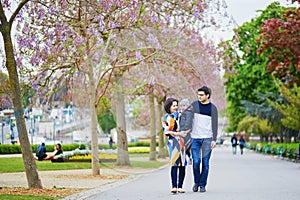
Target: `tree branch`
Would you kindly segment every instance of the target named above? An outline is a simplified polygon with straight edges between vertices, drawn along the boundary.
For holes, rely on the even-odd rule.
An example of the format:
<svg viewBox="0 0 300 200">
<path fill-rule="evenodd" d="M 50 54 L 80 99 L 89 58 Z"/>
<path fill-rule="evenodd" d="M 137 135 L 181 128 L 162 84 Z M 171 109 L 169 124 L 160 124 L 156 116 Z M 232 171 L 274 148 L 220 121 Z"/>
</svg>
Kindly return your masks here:
<svg viewBox="0 0 300 200">
<path fill-rule="evenodd" d="M 31 0 L 22 0 L 15 11 L 12 15 L 9 21 L 9 23 L 11 26 L 15 18 L 19 13 L 20 11 L 26 3 L 30 1 Z"/>
</svg>

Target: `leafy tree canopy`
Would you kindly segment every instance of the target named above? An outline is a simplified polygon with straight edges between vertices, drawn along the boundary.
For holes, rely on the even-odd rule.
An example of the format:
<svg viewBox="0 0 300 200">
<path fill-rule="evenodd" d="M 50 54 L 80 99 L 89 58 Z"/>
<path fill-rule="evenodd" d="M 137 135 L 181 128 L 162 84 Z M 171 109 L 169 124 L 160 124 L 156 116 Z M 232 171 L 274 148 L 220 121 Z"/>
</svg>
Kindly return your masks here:
<svg viewBox="0 0 300 200">
<path fill-rule="evenodd" d="M 226 88 L 226 95 L 228 103 L 227 108 L 226 108 L 229 121 L 229 125 L 227 131 L 236 131 L 238 122 L 245 118 L 246 112 L 243 108 L 241 101 L 247 101 L 258 104 L 262 103 L 261 99 L 257 96 L 260 93 L 264 94 L 268 93 L 277 94 L 279 93 L 273 81 L 272 74 L 268 73 L 267 69 L 268 59 L 265 55 L 257 55 L 257 51 L 259 46 L 256 42 L 261 33 L 260 27 L 262 26 L 264 21 L 274 18 L 281 18 L 288 8 L 279 6 L 278 1 L 269 5 L 265 10 L 261 11 L 261 15 L 253 19 L 249 22 L 244 23 L 242 26 L 235 30 L 235 36 L 230 40 L 220 44 L 224 53 L 225 65 L 224 63 L 225 73 L 224 77 L 228 80 L 225 82 Z"/>
<path fill-rule="evenodd" d="M 300 87 L 295 85 L 294 86 L 293 88 L 289 89 L 285 87 L 282 83 L 278 82 L 277 83 L 277 84 L 282 95 L 288 102 L 289 103 L 284 103 L 283 101 L 274 103 L 272 105 L 281 112 L 284 116 L 281 120 L 284 125 L 289 128 L 293 130 L 298 131 L 300 130 Z"/>
<path fill-rule="evenodd" d="M 261 28 L 261 32 L 262 31 L 258 40 L 260 47 L 258 50 L 259 54 L 267 57 L 269 61 L 268 64 L 267 71 L 272 73 L 272 75 L 282 80 L 286 85 L 299 84 L 300 82 L 300 12 L 300 8 L 297 9 L 289 9 L 279 18 L 274 18 L 266 20 Z"/>
</svg>

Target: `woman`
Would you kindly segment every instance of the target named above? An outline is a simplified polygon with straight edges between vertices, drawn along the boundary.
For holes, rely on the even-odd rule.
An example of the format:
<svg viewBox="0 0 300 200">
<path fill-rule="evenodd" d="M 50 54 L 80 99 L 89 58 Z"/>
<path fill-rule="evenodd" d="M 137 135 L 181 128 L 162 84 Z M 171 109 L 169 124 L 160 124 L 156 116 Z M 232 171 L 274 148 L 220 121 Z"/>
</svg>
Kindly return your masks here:
<svg viewBox="0 0 300 200">
<path fill-rule="evenodd" d="M 182 188 L 185 176 L 185 168 L 187 164 L 185 157 L 184 141 L 182 137 L 185 137 L 188 131 L 183 131 L 179 132 L 179 127 L 178 100 L 173 98 L 168 98 L 165 103 L 164 108 L 167 114 L 163 117 L 162 122 L 163 131 L 166 136 L 168 136 L 168 145 L 170 154 L 171 166 L 171 174 L 172 188 L 171 193 L 182 193 L 186 192 Z M 178 178 L 178 183 L 176 182 Z"/>
<path fill-rule="evenodd" d="M 46 160 L 51 160 L 53 162 L 62 162 L 64 161 L 62 157 L 61 156 L 63 153 L 61 146 L 61 145 L 62 144 L 58 143 L 54 146 L 54 152 L 50 155 L 49 155 L 45 158 L 43 159 Z"/>
<path fill-rule="evenodd" d="M 245 145 L 245 141 L 242 135 L 239 140 L 239 145 L 241 153 L 242 156 L 243 154 L 243 149 Z"/>
</svg>

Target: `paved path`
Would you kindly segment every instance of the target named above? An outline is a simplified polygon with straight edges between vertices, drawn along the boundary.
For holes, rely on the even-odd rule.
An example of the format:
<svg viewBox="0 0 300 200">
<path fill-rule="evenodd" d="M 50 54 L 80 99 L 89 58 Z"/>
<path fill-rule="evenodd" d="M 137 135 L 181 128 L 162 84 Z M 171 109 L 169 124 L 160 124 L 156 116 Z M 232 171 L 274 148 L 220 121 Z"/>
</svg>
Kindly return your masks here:
<svg viewBox="0 0 300 200">
<path fill-rule="evenodd" d="M 95 188 L 84 193 L 67 197 L 66 199 L 79 199 L 94 200 L 98 199 L 113 200 L 155 200 L 159 199 L 164 200 L 169 199 L 192 200 L 196 199 L 215 200 L 269 200 L 280 200 L 284 199 L 289 200 L 298 200 L 300 196 L 300 172 L 299 163 L 295 163 L 275 158 L 271 156 L 259 154 L 246 150 L 245 155 L 232 155 L 230 147 L 217 147 L 214 151 L 211 160 L 211 165 L 209 178 L 206 193 L 192 192 L 191 189 L 193 184 L 192 175 L 192 168 L 188 165 L 184 187 L 187 193 L 174 195 L 170 194 L 170 178 L 169 174 L 170 168 L 166 167 L 143 176 L 138 179 L 128 183 L 118 185 L 112 189 L 102 190 Z"/>
</svg>

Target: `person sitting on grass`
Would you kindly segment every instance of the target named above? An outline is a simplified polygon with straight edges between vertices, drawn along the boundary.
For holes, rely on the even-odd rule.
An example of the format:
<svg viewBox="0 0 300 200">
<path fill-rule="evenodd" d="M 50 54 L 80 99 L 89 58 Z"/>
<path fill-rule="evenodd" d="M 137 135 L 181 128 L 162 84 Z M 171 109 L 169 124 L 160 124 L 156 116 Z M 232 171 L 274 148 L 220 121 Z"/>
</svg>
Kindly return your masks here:
<svg viewBox="0 0 300 200">
<path fill-rule="evenodd" d="M 56 144 L 54 148 L 54 152 L 50 155 L 49 155 L 45 158 L 43 159 L 46 160 L 51 160 L 51 162 L 62 162 L 64 161 L 62 157 L 61 158 L 61 154 L 63 154 L 62 147 L 61 149 L 61 144 L 57 143 L 59 144 Z"/>
<path fill-rule="evenodd" d="M 45 158 L 47 157 L 46 151 L 46 147 L 44 142 L 42 143 L 40 143 L 42 144 L 38 146 L 36 150 L 36 154 L 34 158 L 36 159 L 34 160 L 38 160 L 41 161 Z"/>
</svg>

